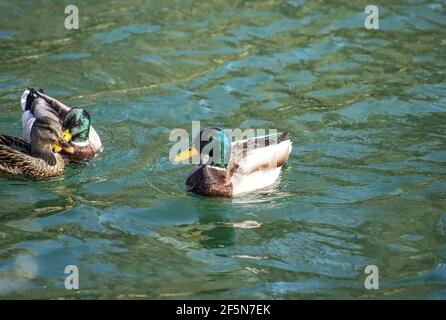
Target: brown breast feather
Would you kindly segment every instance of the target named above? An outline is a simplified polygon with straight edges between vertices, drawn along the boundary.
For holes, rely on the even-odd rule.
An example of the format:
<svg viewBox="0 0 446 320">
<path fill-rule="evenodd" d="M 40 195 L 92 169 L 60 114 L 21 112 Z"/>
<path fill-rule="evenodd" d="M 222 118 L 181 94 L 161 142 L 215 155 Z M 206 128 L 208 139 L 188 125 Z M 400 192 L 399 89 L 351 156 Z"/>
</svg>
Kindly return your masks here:
<svg viewBox="0 0 446 320">
<path fill-rule="evenodd" d="M 209 166 L 202 166 L 193 172 L 187 179 L 186 184 L 189 188 L 189 190 L 202 195 L 211 196 L 232 196 L 232 183 L 230 182 L 228 174 L 226 170 L 221 170 L 213 168 Z"/>
</svg>

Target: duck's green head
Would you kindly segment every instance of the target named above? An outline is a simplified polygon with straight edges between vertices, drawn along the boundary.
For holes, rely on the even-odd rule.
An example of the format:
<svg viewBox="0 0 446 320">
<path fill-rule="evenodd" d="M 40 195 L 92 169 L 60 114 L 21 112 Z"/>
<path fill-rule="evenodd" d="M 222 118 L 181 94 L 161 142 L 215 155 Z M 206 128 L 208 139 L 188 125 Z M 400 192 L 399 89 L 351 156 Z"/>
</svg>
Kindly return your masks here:
<svg viewBox="0 0 446 320">
<path fill-rule="evenodd" d="M 199 153 L 200 155 L 200 165 L 208 165 L 223 168 L 225 168 L 229 162 L 231 151 L 231 142 L 222 129 L 218 128 L 206 128 L 201 130 L 199 135 L 195 139 L 191 147 L 184 152 L 177 155 L 174 160 L 179 162 L 192 157 Z"/>
<path fill-rule="evenodd" d="M 73 108 L 69 110 L 64 119 L 63 126 L 63 130 L 67 130 L 71 136 L 71 140 L 75 142 L 83 142 L 87 141 L 89 137 L 90 125 L 90 115 L 86 110 L 77 108 Z"/>
</svg>

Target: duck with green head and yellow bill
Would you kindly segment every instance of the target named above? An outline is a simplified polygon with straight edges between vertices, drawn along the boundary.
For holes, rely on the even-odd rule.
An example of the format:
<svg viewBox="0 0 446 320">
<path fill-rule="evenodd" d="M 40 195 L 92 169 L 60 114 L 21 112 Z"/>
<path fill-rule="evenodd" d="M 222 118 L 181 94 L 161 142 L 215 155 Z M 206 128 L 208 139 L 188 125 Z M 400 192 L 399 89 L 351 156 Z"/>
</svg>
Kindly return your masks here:
<svg viewBox="0 0 446 320">
<path fill-rule="evenodd" d="M 74 150 L 74 153 L 69 154 L 62 150 L 62 153 L 69 161 L 87 159 L 94 157 L 102 147 L 101 141 L 95 130 L 91 125 L 90 113 L 87 110 L 78 108 L 71 108 L 59 101 L 45 94 L 42 89 L 36 90 L 32 88 L 28 88 L 23 94 L 21 100 L 21 105 L 23 110 L 22 119 L 23 133 L 24 139 L 30 141 L 30 134 L 35 120 L 39 118 L 46 117 L 50 118 L 54 121 L 58 121 L 62 127 L 65 135 L 71 137 L 70 143 Z"/>
<path fill-rule="evenodd" d="M 273 184 L 278 179 L 282 166 L 287 160 L 292 148 L 292 143 L 287 132 L 252 138 L 232 142 L 220 128 L 206 128 L 200 132 L 189 149 L 177 155 L 172 161 L 179 162 L 195 157 L 199 157 L 199 164 L 195 167 L 187 178 L 186 185 L 190 191 L 207 196 L 231 196 L 264 188 Z"/>
</svg>

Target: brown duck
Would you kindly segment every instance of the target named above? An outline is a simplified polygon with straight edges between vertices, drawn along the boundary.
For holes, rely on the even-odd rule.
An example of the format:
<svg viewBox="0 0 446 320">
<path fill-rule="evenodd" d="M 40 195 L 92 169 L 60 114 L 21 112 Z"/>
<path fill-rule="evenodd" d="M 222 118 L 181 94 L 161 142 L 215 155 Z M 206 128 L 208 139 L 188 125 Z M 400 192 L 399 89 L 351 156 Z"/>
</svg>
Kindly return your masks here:
<svg viewBox="0 0 446 320">
<path fill-rule="evenodd" d="M 50 119 L 46 118 L 41 118 L 35 120 L 31 133 L 31 142 L 18 138 L 6 135 L 0 135 L 0 173 L 16 176 L 43 178 L 57 176 L 63 174 L 65 164 L 59 152 L 63 150 L 68 153 L 72 153 L 73 149 L 64 139 L 60 127 Z"/>
</svg>

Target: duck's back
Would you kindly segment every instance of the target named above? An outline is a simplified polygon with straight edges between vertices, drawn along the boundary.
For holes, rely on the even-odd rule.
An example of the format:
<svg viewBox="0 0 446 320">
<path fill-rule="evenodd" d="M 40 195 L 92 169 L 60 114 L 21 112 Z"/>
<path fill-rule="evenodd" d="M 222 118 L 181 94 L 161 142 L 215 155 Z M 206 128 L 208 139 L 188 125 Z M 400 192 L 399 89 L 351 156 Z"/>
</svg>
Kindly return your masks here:
<svg viewBox="0 0 446 320">
<path fill-rule="evenodd" d="M 25 90 L 22 96 L 21 101 L 21 105 L 23 112 L 22 117 L 22 121 L 23 135 L 24 139 L 30 141 L 31 139 L 31 130 L 35 120 L 44 117 L 48 118 L 52 121 L 59 123 L 62 125 L 59 113 L 56 109 L 49 105 L 47 101 L 40 97 L 37 97 L 33 99 L 30 96 L 30 90 Z"/>
<path fill-rule="evenodd" d="M 243 141 L 238 141 L 233 143 L 231 156 L 232 160 L 228 167 L 228 170 L 231 177 L 230 180 L 232 182 L 234 195 L 264 188 L 269 186 L 275 183 L 279 176 L 283 165 L 287 160 L 292 148 L 292 143 L 287 133 L 279 133 L 272 143 L 267 142 L 265 147 L 256 145 L 261 137 L 248 139 Z"/>
<path fill-rule="evenodd" d="M 0 135 L 0 172 L 9 174 L 18 175 L 23 174 L 23 166 L 27 163 L 27 159 L 30 154 L 31 150 L 30 144 L 25 140 L 5 135 Z"/>
<path fill-rule="evenodd" d="M 31 147 L 29 142 L 22 139 L 6 135 L 0 135 L 0 173 L 33 177 L 47 177 L 60 175 L 64 169 L 64 165 L 59 154 L 54 154 L 54 165 L 47 164 L 49 163 L 43 159 L 34 157 L 31 154 Z"/>
</svg>

